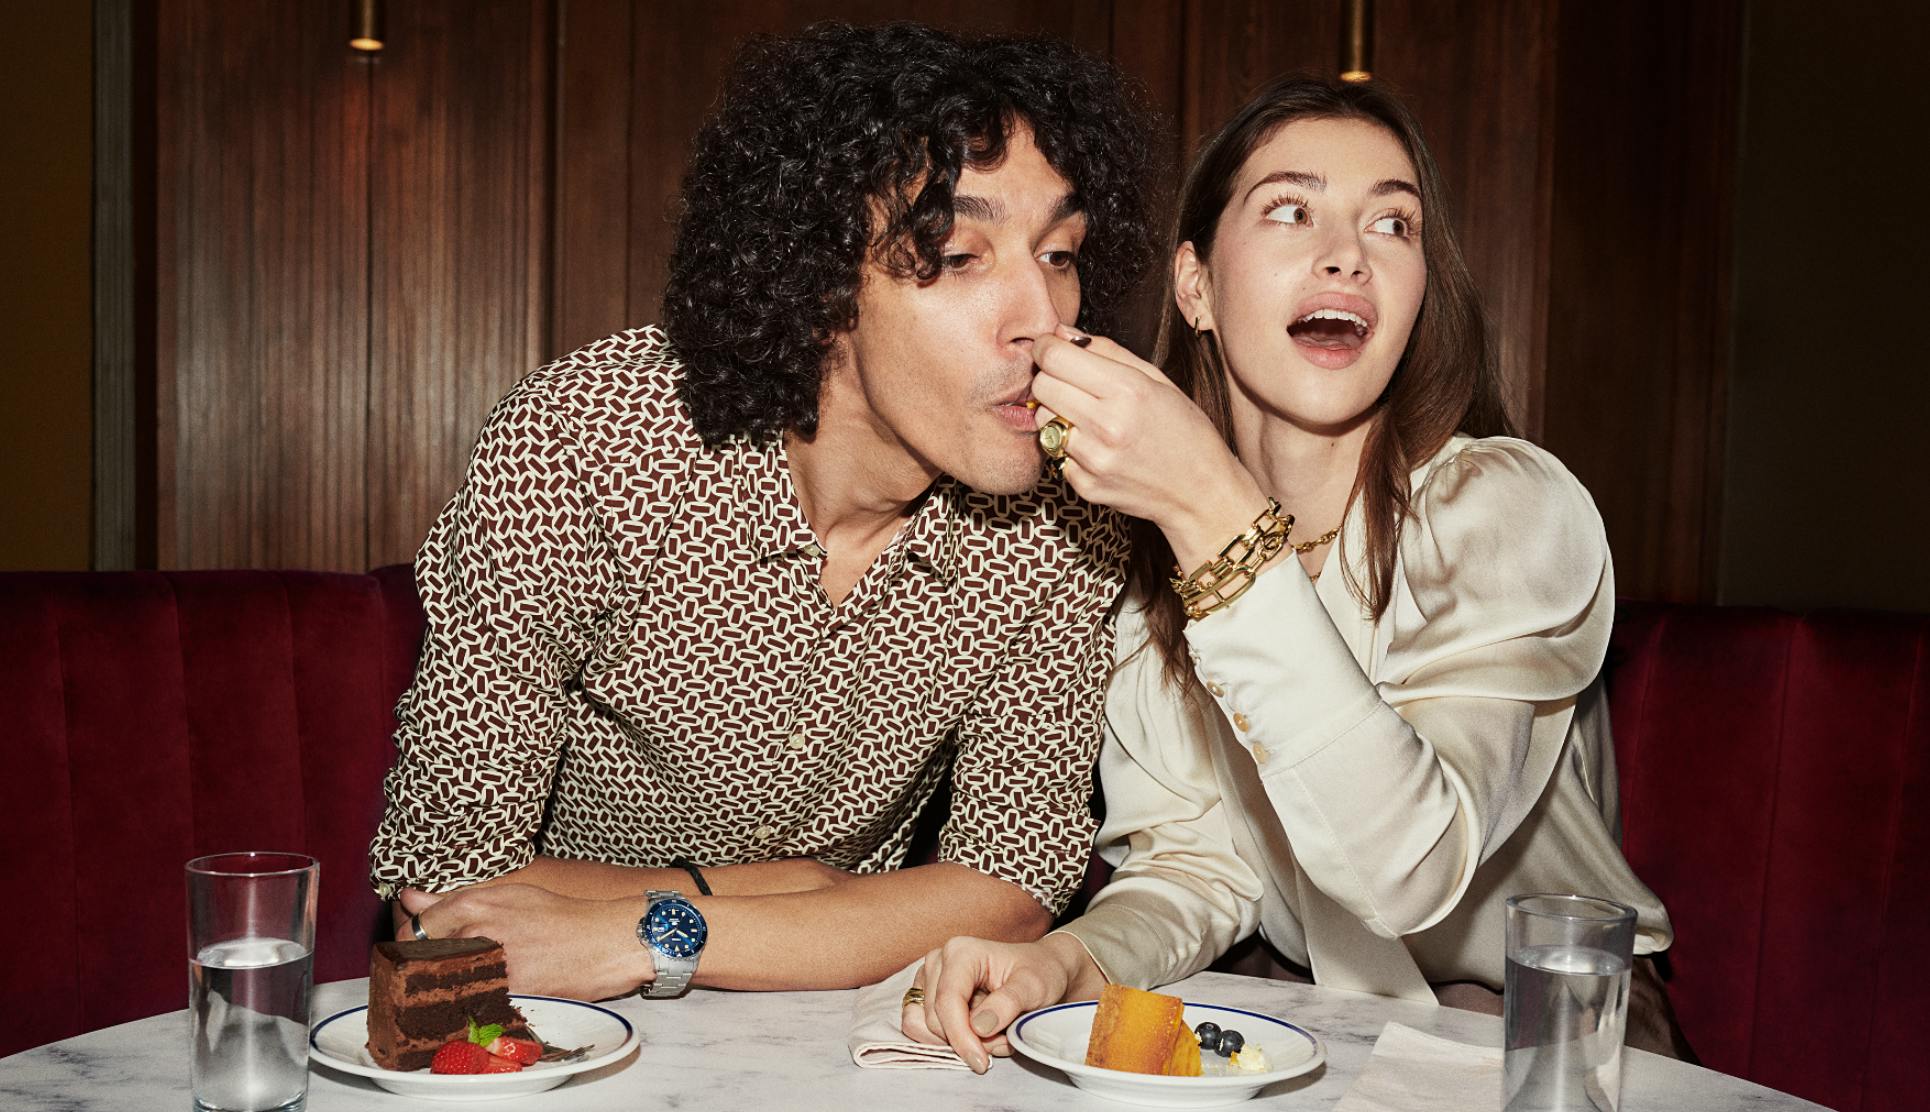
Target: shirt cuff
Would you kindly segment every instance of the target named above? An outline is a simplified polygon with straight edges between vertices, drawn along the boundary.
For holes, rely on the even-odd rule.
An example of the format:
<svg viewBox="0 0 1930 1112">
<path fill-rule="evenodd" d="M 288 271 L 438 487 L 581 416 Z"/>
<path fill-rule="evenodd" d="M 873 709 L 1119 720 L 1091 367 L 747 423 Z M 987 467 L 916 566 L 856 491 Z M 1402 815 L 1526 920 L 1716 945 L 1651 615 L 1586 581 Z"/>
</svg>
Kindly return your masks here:
<svg viewBox="0 0 1930 1112">
<path fill-rule="evenodd" d="M 1378 708 L 1382 701 L 1332 622 L 1303 569 L 1292 560 L 1262 573 L 1249 590 L 1227 607 L 1187 626 L 1185 633 L 1196 674 L 1263 772 L 1294 766 L 1352 728 Z"/>
<path fill-rule="evenodd" d="M 1212 938 L 1190 936 L 1186 914 L 1175 910 L 1172 902 L 1162 895 L 1138 889 L 1113 888 L 1110 884 L 1084 915 L 1057 929 L 1056 933 L 1070 934 L 1082 944 L 1107 982 L 1147 989 L 1175 980 L 1188 959 L 1196 956 L 1199 948 L 1213 944 Z M 1177 953 L 1173 948 L 1175 932 L 1186 933 L 1187 952 Z M 1199 961 L 1203 966 L 1210 956 Z"/>
<path fill-rule="evenodd" d="M 1065 926 L 1049 931 L 1044 937 L 1048 938 L 1054 935 L 1062 935 L 1072 938 L 1078 943 L 1101 974 L 1102 978 L 1109 984 L 1116 983 L 1108 970 L 1085 940 L 1076 930 L 1070 929 L 1072 925 Z"/>
</svg>

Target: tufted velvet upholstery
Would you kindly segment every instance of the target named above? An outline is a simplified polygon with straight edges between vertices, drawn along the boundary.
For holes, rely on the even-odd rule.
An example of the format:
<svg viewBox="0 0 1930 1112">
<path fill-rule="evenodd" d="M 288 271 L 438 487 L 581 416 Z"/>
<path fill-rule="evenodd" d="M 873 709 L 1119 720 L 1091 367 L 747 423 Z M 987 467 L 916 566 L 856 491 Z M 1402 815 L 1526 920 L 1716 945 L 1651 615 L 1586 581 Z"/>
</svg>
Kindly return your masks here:
<svg viewBox="0 0 1930 1112">
<path fill-rule="evenodd" d="M 1846 1111 L 1919 1107 L 1930 1087 L 1930 1060 L 1917 1045 L 1923 1007 L 1930 998 L 1930 961 L 1913 948 L 1930 923 L 1930 617 L 1826 612 L 1801 617 L 1766 610 L 1627 603 L 1619 614 L 1609 672 L 1622 796 L 1625 853 L 1669 908 L 1679 936 L 1670 953 L 1671 991 L 1682 1025 L 1707 1065 Z"/>
<path fill-rule="evenodd" d="M 0 857 L 0 893 L 13 902 L 13 956 L 0 964 L 1 1054 L 185 1004 L 183 861 L 198 853 L 237 848 L 301 849 L 323 860 L 317 979 L 362 976 L 381 910 L 365 884 L 367 842 L 380 810 L 380 780 L 391 759 L 392 708 L 411 671 L 422 624 L 408 568 L 384 568 L 366 576 L 284 572 L 0 574 L 0 813 L 12 822 L 13 851 Z M 1669 906 L 1677 927 L 1670 987 L 1685 1029 L 1708 1065 L 1845 1110 L 1912 1107 L 1930 1087 L 1930 1057 L 1914 1050 L 1919 1003 L 1930 998 L 1930 966 L 1910 948 L 1930 916 L 1930 618 L 1625 603 L 1608 664 L 1628 857 Z"/>
<path fill-rule="evenodd" d="M 0 804 L 13 838 L 0 863 L 0 897 L 9 901 L 10 955 L 0 964 L 1 1054 L 186 1004 L 184 861 L 197 854 L 234 849 L 302 850 L 321 860 L 316 976 L 320 981 L 366 975 L 368 946 L 381 911 L 366 882 L 368 840 L 380 811 L 380 781 L 391 760 L 392 707 L 412 668 L 422 625 L 408 568 L 389 568 L 367 576 L 255 571 L 242 572 L 0 575 L 0 736 L 5 738 Z"/>
</svg>

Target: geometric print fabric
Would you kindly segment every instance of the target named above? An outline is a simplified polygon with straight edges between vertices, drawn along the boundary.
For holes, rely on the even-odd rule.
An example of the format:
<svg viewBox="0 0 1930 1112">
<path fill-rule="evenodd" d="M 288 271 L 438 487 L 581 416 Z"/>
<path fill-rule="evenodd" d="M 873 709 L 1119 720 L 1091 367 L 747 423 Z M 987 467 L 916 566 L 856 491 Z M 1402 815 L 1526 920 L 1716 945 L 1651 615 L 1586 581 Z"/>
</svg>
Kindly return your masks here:
<svg viewBox="0 0 1930 1112">
<path fill-rule="evenodd" d="M 443 890 L 501 875 L 540 854 L 658 867 L 681 855 L 708 866 L 804 855 L 866 873 L 901 865 L 918 816 L 949 772 L 952 798 L 938 856 L 1017 884 L 1055 914 L 1082 881 L 1094 831 L 1088 805 L 1113 641 L 1109 610 L 1119 591 L 1127 541 L 1118 516 L 1075 498 L 1056 477 L 1021 496 L 987 496 L 942 477 L 842 603 L 833 608 L 819 583 L 824 556 L 799 507 L 780 440 L 702 446 L 677 395 L 679 364 L 657 329 L 621 332 L 546 366 L 511 389 L 484 424 L 463 487 L 439 515 L 415 563 L 428 629 L 415 680 L 398 705 L 397 760 L 386 781 L 388 806 L 372 848 L 373 880 L 385 895 L 401 885 Z"/>
</svg>

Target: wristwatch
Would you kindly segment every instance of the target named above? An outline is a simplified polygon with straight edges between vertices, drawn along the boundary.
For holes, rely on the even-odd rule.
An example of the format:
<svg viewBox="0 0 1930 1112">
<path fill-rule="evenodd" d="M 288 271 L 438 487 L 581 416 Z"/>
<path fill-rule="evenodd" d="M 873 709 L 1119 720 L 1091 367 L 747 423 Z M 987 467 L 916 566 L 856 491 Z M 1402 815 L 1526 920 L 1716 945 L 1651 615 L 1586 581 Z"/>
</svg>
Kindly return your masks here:
<svg viewBox="0 0 1930 1112">
<path fill-rule="evenodd" d="M 650 889 L 646 894 L 647 902 L 645 914 L 638 920 L 636 931 L 639 942 L 651 951 L 656 978 L 642 989 L 642 996 L 653 998 L 677 996 L 686 989 L 695 972 L 708 935 L 707 923 L 701 912 L 679 892 Z"/>
</svg>

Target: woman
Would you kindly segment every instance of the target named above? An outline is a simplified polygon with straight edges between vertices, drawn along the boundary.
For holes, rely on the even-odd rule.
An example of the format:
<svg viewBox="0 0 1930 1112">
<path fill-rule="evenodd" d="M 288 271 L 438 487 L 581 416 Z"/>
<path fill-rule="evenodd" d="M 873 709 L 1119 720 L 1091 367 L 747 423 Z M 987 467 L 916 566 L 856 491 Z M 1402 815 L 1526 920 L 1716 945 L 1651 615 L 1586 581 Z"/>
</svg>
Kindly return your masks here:
<svg viewBox="0 0 1930 1112">
<path fill-rule="evenodd" d="M 1672 935 L 1662 905 L 1632 873 L 1615 844 L 1615 776 L 1599 674 L 1613 617 L 1613 582 L 1604 530 L 1589 495 L 1555 458 L 1511 433 L 1474 288 L 1446 222 L 1437 172 L 1407 111 L 1377 88 L 1292 79 L 1267 88 L 1206 145 L 1183 191 L 1157 369 L 1114 343 L 1064 329 L 1035 343 L 1042 440 L 1081 495 L 1139 518 L 1133 582 L 1121 625 L 1101 774 L 1108 811 L 1099 842 L 1118 870 L 1081 919 L 1028 946 L 958 938 L 928 956 L 902 1020 L 911 1038 L 949 1043 L 977 1070 L 1005 1043 L 994 1034 L 1031 1007 L 1092 996 L 1109 980 L 1150 987 L 1187 977 L 1254 930 L 1321 984 L 1496 1009 L 1503 978 L 1503 900 L 1521 891 L 1576 891 L 1618 899 L 1638 909 L 1638 955 L 1665 949 Z M 1646 958 L 1637 973 L 1630 1042 L 1665 1050 L 1672 1023 Z"/>
</svg>

